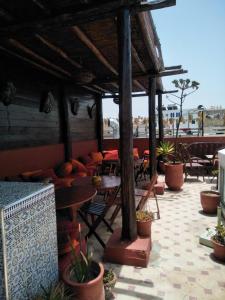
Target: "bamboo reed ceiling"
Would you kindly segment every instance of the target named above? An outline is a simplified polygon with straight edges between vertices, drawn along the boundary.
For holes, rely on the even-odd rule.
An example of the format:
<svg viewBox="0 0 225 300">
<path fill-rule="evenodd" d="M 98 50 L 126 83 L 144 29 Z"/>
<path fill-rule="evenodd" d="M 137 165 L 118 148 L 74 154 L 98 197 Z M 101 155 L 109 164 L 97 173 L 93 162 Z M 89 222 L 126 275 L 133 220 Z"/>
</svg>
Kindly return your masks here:
<svg viewBox="0 0 225 300">
<path fill-rule="evenodd" d="M 45 28 L 37 25 L 44 19 L 50 20 L 63 13 L 74 12 L 81 10 L 83 14 L 86 7 L 99 5 L 99 1 L 83 0 L 84 1 L 54 0 L 23 0 L 25 1 L 9 0 L 6 1 L 0 0 L 0 49 L 2 53 L 16 56 L 35 66 L 39 65 L 50 70 L 59 75 L 58 77 L 68 80 L 100 93 L 109 92 L 113 93 L 118 92 L 118 63 L 117 40 L 117 22 L 116 17 L 118 9 L 111 13 L 109 18 L 107 12 L 104 18 L 92 21 L 76 23 L 75 19 L 74 26 L 70 26 L 73 22 L 70 20 L 67 27 L 64 23 L 61 27 L 56 22 Z M 160 71 L 155 69 L 156 62 L 150 57 L 149 52 L 141 25 L 139 16 L 133 13 L 131 18 L 132 34 L 132 58 L 133 92 L 148 90 L 148 72 L 155 72 Z M 93 79 L 91 83 L 81 84 L 77 78 L 84 76 L 84 71 L 92 75 Z M 17 27 L 24 23 L 28 28 L 30 23 L 37 24 L 35 31 L 17 30 Z M 144 15 L 147 20 L 147 27 L 151 26 L 151 19 L 148 12 L 143 12 L 138 15 Z M 101 1 L 101 5 L 106 5 L 114 1 Z M 154 51 L 156 46 L 155 37 L 152 37 Z M 143 77 L 135 78 L 135 74 L 143 74 Z M 132 0 L 134 1 L 126 1 L 132 4 L 141 2 Z M 158 78 L 158 88 L 161 88 L 161 82 Z M 159 65 L 162 58 L 158 58 Z"/>
</svg>

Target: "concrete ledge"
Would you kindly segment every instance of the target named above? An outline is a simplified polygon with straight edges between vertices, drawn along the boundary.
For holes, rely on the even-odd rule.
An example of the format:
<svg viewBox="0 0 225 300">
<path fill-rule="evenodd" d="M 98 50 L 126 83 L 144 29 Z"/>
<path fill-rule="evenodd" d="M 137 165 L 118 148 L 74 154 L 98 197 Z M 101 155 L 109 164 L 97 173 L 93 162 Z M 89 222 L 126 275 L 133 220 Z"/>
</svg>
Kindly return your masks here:
<svg viewBox="0 0 225 300">
<path fill-rule="evenodd" d="M 121 229 L 119 228 L 114 231 L 114 232 L 108 241 L 105 249 L 104 256 L 104 260 L 108 262 L 126 265 L 130 265 L 140 267 L 147 267 L 149 259 L 151 247 L 151 238 L 147 237 L 138 237 L 134 242 L 122 241 L 120 240 L 121 236 Z"/>
</svg>

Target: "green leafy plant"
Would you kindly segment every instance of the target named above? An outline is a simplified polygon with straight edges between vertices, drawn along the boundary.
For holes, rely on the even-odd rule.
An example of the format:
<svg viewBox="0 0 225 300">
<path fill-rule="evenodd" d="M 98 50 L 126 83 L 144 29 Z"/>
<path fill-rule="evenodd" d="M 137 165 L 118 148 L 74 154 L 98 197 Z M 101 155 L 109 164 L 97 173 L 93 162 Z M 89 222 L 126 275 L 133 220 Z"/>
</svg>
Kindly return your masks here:
<svg viewBox="0 0 225 300">
<path fill-rule="evenodd" d="M 112 290 L 115 286 L 117 280 L 117 276 L 116 275 L 113 271 L 114 270 L 110 269 L 104 271 L 103 281 L 105 292 L 105 299 L 107 300 L 114 299 L 112 292 Z"/>
<path fill-rule="evenodd" d="M 225 246 L 225 226 L 222 224 L 219 225 L 215 227 L 216 231 L 216 233 L 212 238 L 212 239 L 220 244 Z"/>
<path fill-rule="evenodd" d="M 42 286 L 41 288 L 43 291 L 43 295 L 41 296 L 36 297 L 34 300 L 70 300 L 74 299 L 74 296 L 66 286 L 61 282 L 59 282 L 59 283 L 55 285 L 51 285 L 49 289 L 47 289 Z"/>
<path fill-rule="evenodd" d="M 174 144 L 169 142 L 163 141 L 163 142 L 161 141 L 159 145 L 156 150 L 157 150 L 157 156 L 160 156 L 164 162 L 168 161 L 169 160 L 169 156 L 172 156 L 175 150 Z"/>
<path fill-rule="evenodd" d="M 79 283 L 83 283 L 88 281 L 94 278 L 93 276 L 93 272 L 91 271 L 92 263 L 92 253 L 93 252 L 89 251 L 88 244 L 87 245 L 86 253 L 85 253 L 80 249 L 78 255 L 74 247 L 70 238 L 69 237 L 70 242 L 72 258 L 71 264 L 70 275 L 71 280 L 73 280 Z M 81 241 L 80 244 L 81 246 Z"/>
<path fill-rule="evenodd" d="M 115 274 L 112 269 L 108 269 L 110 270 L 106 270 L 104 271 L 103 282 L 105 284 L 109 284 L 110 282 L 114 281 L 115 277 Z"/>
<path fill-rule="evenodd" d="M 139 221 L 146 221 L 153 220 L 154 218 L 154 216 L 152 212 L 148 211 L 145 211 L 139 210 L 137 211 L 136 212 L 136 220 Z"/>
</svg>

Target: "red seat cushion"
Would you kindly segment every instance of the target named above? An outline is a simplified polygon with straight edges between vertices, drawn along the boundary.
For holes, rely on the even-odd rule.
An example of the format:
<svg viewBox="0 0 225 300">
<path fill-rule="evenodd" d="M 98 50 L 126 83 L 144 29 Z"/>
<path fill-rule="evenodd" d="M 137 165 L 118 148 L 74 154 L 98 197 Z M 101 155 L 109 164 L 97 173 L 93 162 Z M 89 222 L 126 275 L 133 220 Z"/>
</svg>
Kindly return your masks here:
<svg viewBox="0 0 225 300">
<path fill-rule="evenodd" d="M 104 151 L 104 160 L 117 160 L 119 159 L 118 150 L 106 150 L 108 151 Z"/>
<path fill-rule="evenodd" d="M 70 161 L 72 165 L 73 171 L 73 173 L 82 172 L 86 172 L 87 174 L 87 169 L 84 164 L 78 161 L 79 160 L 71 159 Z"/>
<path fill-rule="evenodd" d="M 144 150 L 144 155 L 149 155 L 149 150 Z"/>
<path fill-rule="evenodd" d="M 133 156 L 135 160 L 138 160 L 139 158 L 138 148 L 133 148 Z"/>
<path fill-rule="evenodd" d="M 69 173 L 70 175 L 73 169 L 73 167 L 71 163 L 72 162 L 66 162 L 62 164 L 61 164 L 57 170 L 57 175 L 60 177 L 65 177 L 69 175 Z"/>
</svg>

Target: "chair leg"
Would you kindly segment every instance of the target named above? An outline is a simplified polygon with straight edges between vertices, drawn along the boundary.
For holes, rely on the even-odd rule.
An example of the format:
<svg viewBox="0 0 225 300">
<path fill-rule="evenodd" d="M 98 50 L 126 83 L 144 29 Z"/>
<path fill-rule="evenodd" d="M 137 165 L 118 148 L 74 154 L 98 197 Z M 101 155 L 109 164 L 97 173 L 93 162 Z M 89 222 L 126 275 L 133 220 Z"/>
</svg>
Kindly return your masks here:
<svg viewBox="0 0 225 300">
<path fill-rule="evenodd" d="M 89 229 L 89 231 L 85 238 L 87 239 L 91 234 L 95 234 L 94 235 L 104 249 L 106 247 L 104 242 L 103 241 L 95 231 L 96 228 L 101 221 L 100 219 L 97 225 L 98 218 L 96 221 L 96 222 L 97 223 L 92 226 L 85 217 L 79 209 L 78 212 L 79 215 L 82 219 Z"/>
<path fill-rule="evenodd" d="M 112 225 L 114 222 L 114 221 L 116 218 L 121 208 L 121 205 L 117 205 L 112 214 L 110 218 L 110 223 L 109 223 L 111 227 Z"/>
<path fill-rule="evenodd" d="M 157 209 L 157 216 L 159 220 L 160 218 L 160 212 L 158 202 L 157 196 L 155 194 L 155 198 Z"/>
</svg>

